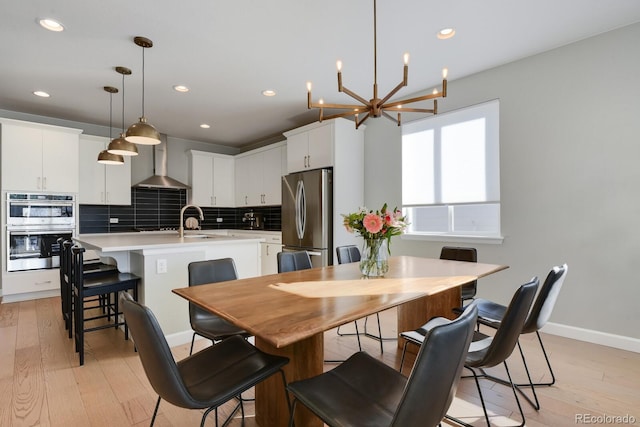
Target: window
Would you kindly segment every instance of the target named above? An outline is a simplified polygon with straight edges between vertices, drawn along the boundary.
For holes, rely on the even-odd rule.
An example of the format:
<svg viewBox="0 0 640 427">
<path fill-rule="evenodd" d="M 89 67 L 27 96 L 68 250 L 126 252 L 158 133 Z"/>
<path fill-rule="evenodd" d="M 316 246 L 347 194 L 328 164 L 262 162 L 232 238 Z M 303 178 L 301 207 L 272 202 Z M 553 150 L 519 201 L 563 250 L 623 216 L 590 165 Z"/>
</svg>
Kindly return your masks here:
<svg viewBox="0 0 640 427">
<path fill-rule="evenodd" d="M 499 101 L 496 100 L 405 124 L 402 129 L 402 199 L 403 211 L 411 223 L 407 231 L 408 236 L 444 236 L 448 238 L 457 236 L 500 239 L 499 132 Z"/>
</svg>

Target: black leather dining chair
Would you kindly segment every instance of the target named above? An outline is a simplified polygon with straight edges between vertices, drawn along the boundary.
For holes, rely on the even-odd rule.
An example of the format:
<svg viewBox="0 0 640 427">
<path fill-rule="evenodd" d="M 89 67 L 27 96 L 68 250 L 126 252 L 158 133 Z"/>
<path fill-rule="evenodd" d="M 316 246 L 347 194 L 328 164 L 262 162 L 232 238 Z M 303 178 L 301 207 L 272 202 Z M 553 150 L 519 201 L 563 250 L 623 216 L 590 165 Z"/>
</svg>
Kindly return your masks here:
<svg viewBox="0 0 640 427">
<path fill-rule="evenodd" d="M 331 427 L 402 427 L 411 426 L 430 427 L 438 425 L 444 417 L 455 395 L 466 355 L 473 335 L 477 313 L 475 308 L 471 308 L 456 320 L 431 328 L 424 338 L 424 343 L 419 350 L 414 366 L 408 378 L 387 365 L 363 352 L 358 352 L 334 369 L 312 378 L 290 383 L 287 387 L 294 397 L 289 426 L 293 427 L 296 406 L 299 401 Z"/>
<path fill-rule="evenodd" d="M 175 361 L 158 322 L 151 310 L 133 300 L 126 292 L 121 298 L 121 304 L 147 378 L 158 397 L 150 425 L 154 425 L 161 399 L 182 408 L 193 409 L 205 409 L 201 421 L 201 427 L 205 425 L 206 418 L 211 411 L 215 411 L 216 427 L 218 426 L 218 407 L 234 398 L 238 398 L 238 403 L 223 425 L 226 425 L 240 408 L 244 422 L 244 414 L 243 401 L 240 397 L 242 393 L 278 372 L 282 375 L 283 384 L 287 385 L 283 367 L 289 362 L 289 358 L 264 353 L 239 336 L 232 336 L 215 345 L 206 348 L 180 361 Z M 288 404 L 288 396 L 285 392 Z"/>
<path fill-rule="evenodd" d="M 568 271 L 568 266 L 566 263 L 560 266 L 554 266 L 548 274 L 540 289 L 526 320 L 521 333 L 524 334 L 535 333 L 539 343 L 551 377 L 551 381 L 539 382 L 533 382 L 519 339 L 517 344 L 529 383 L 515 383 L 516 388 L 535 409 L 540 409 L 540 404 L 535 390 L 536 386 L 550 386 L 554 384 L 556 379 L 540 335 L 539 331 L 548 321 L 554 307 Z M 496 329 L 500 326 L 507 310 L 506 306 L 487 300 L 479 300 L 478 308 L 479 314 L 478 319 L 479 323 Z M 529 387 L 533 396 L 533 400 L 523 392 L 522 387 Z M 499 382 L 506 382 L 502 379 L 492 376 L 491 378 Z"/>
<path fill-rule="evenodd" d="M 466 247 L 445 246 L 441 248 L 440 259 L 470 262 L 477 262 L 477 252 L 476 248 Z M 464 301 L 474 299 L 477 292 L 477 280 L 461 285 L 461 306 L 464 305 Z"/>
<path fill-rule="evenodd" d="M 309 269 L 313 268 L 310 257 L 307 251 L 288 251 L 286 252 L 279 252 L 277 255 L 277 263 L 278 273 L 281 273 Z"/>
<path fill-rule="evenodd" d="M 524 427 L 526 420 L 518 396 L 515 385 L 511 378 L 506 360 L 513 352 L 533 302 L 539 283 L 538 277 L 534 277 L 528 282 L 522 285 L 516 290 L 506 311 L 503 320 L 493 336 L 489 336 L 477 331 L 474 334 L 464 365 L 472 373 L 480 399 L 487 425 L 491 425 L 479 381 L 480 378 L 494 379 L 484 373 L 484 369 L 503 364 L 509 381 L 498 381 L 508 385 L 512 389 L 522 421 L 517 427 Z M 429 322 L 416 330 L 401 333 L 400 336 L 406 340 L 402 358 L 403 360 L 407 344 L 421 345 L 429 332 L 429 328 L 442 323 L 447 324 L 450 320 L 437 318 L 441 320 Z M 473 303 L 468 305 L 469 309 L 477 309 L 482 300 L 476 299 Z M 447 418 L 461 425 L 470 426 L 459 419 L 447 416 Z"/>
<path fill-rule="evenodd" d="M 236 335 L 240 335 L 246 338 L 250 336 L 250 334 L 220 317 L 212 313 L 206 311 L 189 301 L 189 315 L 191 327 L 193 331 L 190 350 L 189 354 L 192 354 L 196 336 L 198 335 L 208 339 L 214 344 L 231 336 Z M 191 262 L 188 266 L 188 286 L 198 286 L 204 284 L 238 279 L 235 263 L 232 258 L 219 259 Z"/>
</svg>

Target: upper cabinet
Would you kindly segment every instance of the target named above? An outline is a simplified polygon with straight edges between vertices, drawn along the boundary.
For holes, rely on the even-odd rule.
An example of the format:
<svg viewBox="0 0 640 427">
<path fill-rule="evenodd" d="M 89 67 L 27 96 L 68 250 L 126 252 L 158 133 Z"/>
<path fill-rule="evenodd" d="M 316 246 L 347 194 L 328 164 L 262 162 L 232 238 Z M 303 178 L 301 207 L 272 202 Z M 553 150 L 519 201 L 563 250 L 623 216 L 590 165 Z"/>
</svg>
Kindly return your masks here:
<svg viewBox="0 0 640 427">
<path fill-rule="evenodd" d="M 80 145 L 79 149 L 80 163 L 79 169 L 80 173 L 78 201 L 81 204 L 108 205 L 131 205 L 131 160 L 130 156 L 124 156 L 125 161 L 124 165 L 105 165 L 97 162 L 97 157 L 102 150 L 106 149 L 110 141 L 110 138 L 86 135 L 80 135 Z"/>
<path fill-rule="evenodd" d="M 283 160 L 286 150 L 283 142 L 240 154 L 236 156 L 236 169 L 235 173 L 236 191 L 235 202 L 238 207 L 248 206 L 281 205 L 281 178 L 284 173 Z"/>
<path fill-rule="evenodd" d="M 334 247 L 353 244 L 360 244 L 356 235 L 348 232 L 341 225 L 343 221 L 342 215 L 357 211 L 364 203 L 364 125 L 356 130 L 353 121 L 340 118 L 331 120 L 313 123 L 303 127 L 289 131 L 284 134 L 287 138 L 287 164 L 289 173 L 325 167 L 333 167 L 333 243 Z"/>
<path fill-rule="evenodd" d="M 21 191 L 75 193 L 78 189 L 79 163 L 79 138 L 80 130 L 6 119 L 1 119 L 2 173 L 2 190 Z"/>
<path fill-rule="evenodd" d="M 322 123 L 317 123 L 293 130 L 284 134 L 287 138 L 287 169 L 288 173 L 333 166 L 333 145 L 335 137 L 334 130 L 334 121 L 326 121 Z"/>
<path fill-rule="evenodd" d="M 191 187 L 190 203 L 203 207 L 234 207 L 234 156 L 191 150 L 189 152 L 189 163 L 190 167 L 189 176 L 189 183 Z"/>
</svg>

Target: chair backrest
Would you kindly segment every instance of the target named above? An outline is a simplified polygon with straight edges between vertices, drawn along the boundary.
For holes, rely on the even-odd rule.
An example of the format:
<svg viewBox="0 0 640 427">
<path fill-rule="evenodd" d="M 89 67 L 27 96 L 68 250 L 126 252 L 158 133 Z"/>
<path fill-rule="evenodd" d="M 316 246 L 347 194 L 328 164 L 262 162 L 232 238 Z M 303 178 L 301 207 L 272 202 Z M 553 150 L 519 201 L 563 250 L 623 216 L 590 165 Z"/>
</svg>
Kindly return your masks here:
<svg viewBox="0 0 640 427">
<path fill-rule="evenodd" d="M 498 328 L 495 333 L 489 346 L 481 360 L 474 361 L 473 366 L 491 367 L 503 363 L 512 353 L 518 340 L 531 307 L 539 284 L 539 279 L 535 277 L 528 282 L 520 286 L 513 296 L 511 301 L 506 310 Z"/>
<path fill-rule="evenodd" d="M 148 308 L 133 300 L 129 293 L 121 292 L 120 301 L 127 324 L 133 338 L 146 375 L 154 391 L 163 399 L 177 406 L 187 407 L 192 400 L 184 384 L 176 363 L 156 318 Z"/>
<path fill-rule="evenodd" d="M 361 257 L 360 251 L 357 246 L 353 245 L 347 245 L 343 246 L 336 247 L 336 251 L 338 264 L 351 263 L 360 261 Z"/>
<path fill-rule="evenodd" d="M 188 286 L 195 286 L 209 283 L 213 283 L 231 280 L 236 280 L 238 277 L 234 260 L 231 258 L 218 259 L 192 262 L 188 264 Z M 211 318 L 212 314 L 189 302 L 189 314 L 192 321 L 198 318 Z"/>
<path fill-rule="evenodd" d="M 231 280 L 236 280 L 238 277 L 234 260 L 231 258 L 222 258 L 224 259 L 219 259 L 191 262 L 188 266 L 188 274 L 189 286 L 194 286 L 208 283 L 212 283 Z"/>
<path fill-rule="evenodd" d="M 441 248 L 440 259 L 470 262 L 477 262 L 477 252 L 476 248 L 464 247 L 445 246 Z M 462 286 L 463 299 L 473 298 L 475 296 L 477 288 L 477 281 L 472 281 Z"/>
<path fill-rule="evenodd" d="M 303 270 L 312 268 L 311 260 L 309 254 L 305 251 L 288 251 L 286 252 L 278 252 L 277 257 L 278 273 L 281 273 L 293 271 Z"/>
<path fill-rule="evenodd" d="M 473 336 L 477 317 L 477 307 L 473 302 L 457 319 L 449 323 L 434 327 L 427 334 L 423 343 L 420 347 L 414 366 L 409 377 L 402 397 L 391 424 L 393 426 L 436 426 L 441 422 L 453 400 L 471 341 Z"/>
<path fill-rule="evenodd" d="M 522 333 L 529 333 L 534 332 L 542 328 L 548 321 L 555 305 L 559 293 L 568 271 L 568 267 L 566 263 L 561 266 L 556 266 L 550 271 L 545 280 L 535 301 L 523 328 Z"/>
</svg>

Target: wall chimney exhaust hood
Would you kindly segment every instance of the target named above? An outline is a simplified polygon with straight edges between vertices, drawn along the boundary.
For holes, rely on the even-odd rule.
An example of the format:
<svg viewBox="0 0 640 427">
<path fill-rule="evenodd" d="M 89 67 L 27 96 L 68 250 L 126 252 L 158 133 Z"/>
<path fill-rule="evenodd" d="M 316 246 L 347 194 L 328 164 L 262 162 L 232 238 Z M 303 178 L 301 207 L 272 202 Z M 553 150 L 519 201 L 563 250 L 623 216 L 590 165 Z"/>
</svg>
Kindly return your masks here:
<svg viewBox="0 0 640 427">
<path fill-rule="evenodd" d="M 152 146 L 153 152 L 153 176 L 150 177 L 132 186 L 134 188 L 153 188 L 176 189 L 190 189 L 191 187 L 166 175 L 167 173 L 167 165 L 168 161 L 167 156 L 167 138 L 165 134 L 161 134 L 160 138 L 161 142 L 160 144 Z"/>
</svg>

